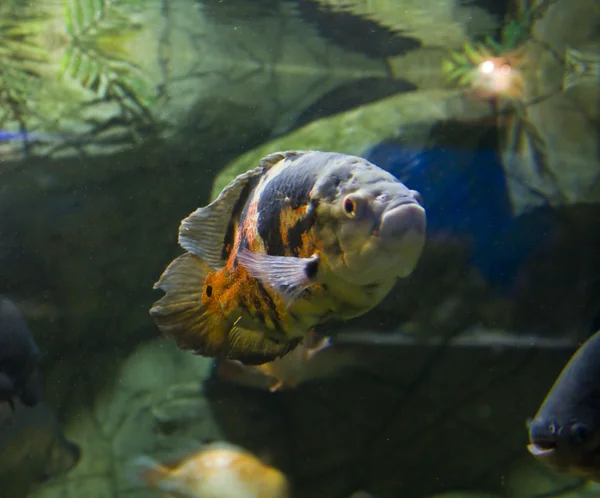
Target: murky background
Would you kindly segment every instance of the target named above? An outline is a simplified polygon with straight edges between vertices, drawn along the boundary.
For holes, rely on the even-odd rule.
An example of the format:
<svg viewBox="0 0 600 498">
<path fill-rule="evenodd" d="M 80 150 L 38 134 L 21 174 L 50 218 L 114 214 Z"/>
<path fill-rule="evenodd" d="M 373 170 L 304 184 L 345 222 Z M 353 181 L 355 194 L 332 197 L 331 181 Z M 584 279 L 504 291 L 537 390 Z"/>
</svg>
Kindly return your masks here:
<svg viewBox="0 0 600 498">
<path fill-rule="evenodd" d="M 38 370 L 43 393 L 35 406 L 0 404 L 0 497 L 79 498 L 160 496 L 128 479 L 128 462 L 142 454 L 163 461 L 193 454 L 202 443 L 217 440 L 239 444 L 285 473 L 296 497 L 346 498 L 361 489 L 376 497 L 426 497 L 441 493 L 519 498 L 593 494 L 593 487 L 540 466 L 527 452 L 526 419 L 534 415 L 550 386 L 579 343 L 600 328 L 600 0 L 490 1 L 479 0 L 0 0 L 0 293 L 16 305 L 40 350 Z M 298 388 L 270 393 L 264 384 L 221 376 L 213 360 L 181 351 L 159 332 L 147 311 L 160 294 L 151 288 L 168 263 L 182 252 L 176 241 L 180 221 L 198 207 L 207 204 L 237 175 L 255 166 L 267 153 L 291 149 L 336 151 L 368 158 L 422 194 L 428 212 L 427 243 L 416 270 L 367 315 L 325 329 L 336 338 L 333 346 L 315 356 Z"/>
</svg>

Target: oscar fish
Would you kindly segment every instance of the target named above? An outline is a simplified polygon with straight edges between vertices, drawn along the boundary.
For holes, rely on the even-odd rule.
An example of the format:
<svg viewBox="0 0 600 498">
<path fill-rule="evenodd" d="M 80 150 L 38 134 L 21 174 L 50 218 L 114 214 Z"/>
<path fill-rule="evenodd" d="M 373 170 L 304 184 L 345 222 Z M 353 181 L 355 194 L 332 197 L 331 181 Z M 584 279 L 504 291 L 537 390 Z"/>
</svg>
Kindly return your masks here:
<svg viewBox="0 0 600 498">
<path fill-rule="evenodd" d="M 559 375 L 535 416 L 529 423 L 529 440 L 528 451 L 539 461 L 558 472 L 585 479 L 600 482 L 600 330 L 592 336 L 578 349 Z"/>
<path fill-rule="evenodd" d="M 154 286 L 166 293 L 149 311 L 163 334 L 175 340 L 178 347 L 204 356 L 237 360 L 248 365 L 260 365 L 282 357 L 299 345 L 311 329 L 332 320 L 345 320 L 359 316 L 374 308 L 389 292 L 398 278 L 410 275 L 418 263 L 425 243 L 426 215 L 419 193 L 410 189 L 390 173 L 361 157 L 332 152 L 312 151 L 288 151 L 273 153 L 263 158 L 257 167 L 235 178 L 212 203 L 195 211 L 182 221 L 179 228 L 179 243 L 186 252 L 171 262 Z"/>
<path fill-rule="evenodd" d="M 221 442 L 215 442 L 204 446 L 200 451 L 174 465 L 163 465 L 146 456 L 139 457 L 131 463 L 129 471 L 130 480 L 134 483 L 145 487 L 159 490 L 169 495 L 190 498 L 290 498 L 290 486 L 287 478 L 281 471 L 264 463 L 244 449 L 232 444 Z"/>
</svg>

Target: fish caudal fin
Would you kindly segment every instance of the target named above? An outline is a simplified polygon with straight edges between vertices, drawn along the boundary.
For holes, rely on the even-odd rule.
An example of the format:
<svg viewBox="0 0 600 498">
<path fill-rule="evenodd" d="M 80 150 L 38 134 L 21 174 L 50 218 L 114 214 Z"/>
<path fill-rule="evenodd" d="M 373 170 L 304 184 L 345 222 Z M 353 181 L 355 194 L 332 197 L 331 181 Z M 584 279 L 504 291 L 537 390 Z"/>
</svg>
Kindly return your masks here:
<svg viewBox="0 0 600 498">
<path fill-rule="evenodd" d="M 277 342 L 259 330 L 251 330 L 241 327 L 238 320 L 234 323 L 218 316 L 206 308 L 201 299 L 207 274 L 213 270 L 198 257 L 190 253 L 186 253 L 174 260 L 167 268 L 154 287 L 166 292 L 165 296 L 156 302 L 149 312 L 164 335 L 173 339 L 180 349 L 189 350 L 207 357 L 218 357 L 238 360 L 246 364 L 262 364 L 284 355 L 298 344 L 299 338 L 283 342 Z"/>
<path fill-rule="evenodd" d="M 165 296 L 156 302 L 149 312 L 155 320 L 162 333 L 175 340 L 180 349 L 193 350 L 205 356 L 218 356 L 222 351 L 229 327 L 227 323 L 207 311 L 201 299 L 207 274 L 212 270 L 200 258 L 187 252 L 170 263 L 154 287 L 165 291 Z"/>
<path fill-rule="evenodd" d="M 163 489 L 163 483 L 168 482 L 170 475 L 169 469 L 161 465 L 148 456 L 140 456 L 130 463 L 128 471 L 128 479 L 133 485 L 154 488 Z"/>
</svg>

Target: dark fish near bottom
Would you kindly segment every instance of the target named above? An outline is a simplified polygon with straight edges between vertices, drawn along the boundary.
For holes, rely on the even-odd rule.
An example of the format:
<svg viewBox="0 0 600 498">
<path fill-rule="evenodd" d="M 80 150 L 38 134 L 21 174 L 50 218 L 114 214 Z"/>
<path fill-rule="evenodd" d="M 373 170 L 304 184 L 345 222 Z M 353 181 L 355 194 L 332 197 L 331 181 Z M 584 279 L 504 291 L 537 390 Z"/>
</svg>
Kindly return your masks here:
<svg viewBox="0 0 600 498">
<path fill-rule="evenodd" d="M 528 423 L 530 443 L 527 450 L 538 460 L 556 471 L 588 480 L 600 482 L 600 331 L 598 331 L 581 346 L 566 365 L 551 389 L 533 420 Z"/>
<path fill-rule="evenodd" d="M 66 438 L 54 413 L 43 401 L 32 407 L 25 406 L 17 400 L 14 413 L 7 404 L 0 405 L 0 498 L 25 498 L 39 486 L 66 473 L 75 467 L 80 458 L 80 448 Z"/>
<path fill-rule="evenodd" d="M 39 387 L 34 377 L 40 353 L 31 333 L 19 310 L 13 302 L 5 298 L 0 298 L 0 406 L 4 401 L 13 407 L 15 399 L 19 399 L 25 406 L 33 406 L 37 404 L 40 396 Z"/>
</svg>

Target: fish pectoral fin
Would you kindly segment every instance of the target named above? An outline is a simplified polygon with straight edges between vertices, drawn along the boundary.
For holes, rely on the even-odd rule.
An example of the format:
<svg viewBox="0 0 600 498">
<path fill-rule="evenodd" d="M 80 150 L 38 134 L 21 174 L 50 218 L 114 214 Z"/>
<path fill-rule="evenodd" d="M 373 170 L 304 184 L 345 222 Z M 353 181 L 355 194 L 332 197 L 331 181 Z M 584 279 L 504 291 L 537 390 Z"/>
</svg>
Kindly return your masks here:
<svg viewBox="0 0 600 498">
<path fill-rule="evenodd" d="M 244 248 L 237 256 L 238 262 L 247 269 L 248 274 L 273 288 L 280 293 L 288 305 L 296 299 L 302 291 L 316 283 L 316 275 L 318 271 L 319 259 L 318 253 L 309 258 L 277 256 L 253 252 Z"/>
<path fill-rule="evenodd" d="M 153 288 L 163 290 L 166 294 L 159 300 L 155 302 L 150 312 L 161 332 L 166 336 L 172 338 L 180 349 L 191 350 L 208 357 L 215 357 L 223 355 L 227 349 L 227 335 L 231 327 L 230 323 L 216 316 L 208 311 L 202 301 L 202 294 L 206 277 L 211 270 L 200 258 L 190 253 L 186 253 L 173 260 Z"/>
<path fill-rule="evenodd" d="M 272 361 L 283 356 L 291 351 L 300 344 L 302 338 L 295 338 L 286 341 L 278 342 L 269 337 L 262 332 L 248 329 L 235 324 L 229 334 L 228 342 L 230 347 L 227 357 L 229 359 L 235 359 L 245 365 L 261 365 Z"/>
<path fill-rule="evenodd" d="M 179 230 L 179 243 L 184 249 L 201 258 L 210 266 L 216 269 L 224 267 L 223 250 L 232 215 L 236 205 L 244 205 L 246 200 L 250 193 L 251 189 L 247 188 L 252 182 L 257 182 L 263 173 L 263 167 L 257 167 L 235 178 L 219 195 L 212 203 L 207 206 L 199 208 L 181 222 Z M 246 199 L 240 199 L 245 195 Z"/>
</svg>

